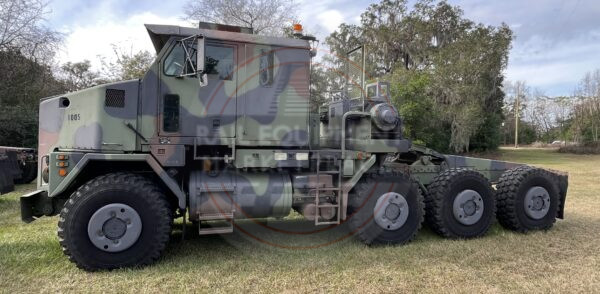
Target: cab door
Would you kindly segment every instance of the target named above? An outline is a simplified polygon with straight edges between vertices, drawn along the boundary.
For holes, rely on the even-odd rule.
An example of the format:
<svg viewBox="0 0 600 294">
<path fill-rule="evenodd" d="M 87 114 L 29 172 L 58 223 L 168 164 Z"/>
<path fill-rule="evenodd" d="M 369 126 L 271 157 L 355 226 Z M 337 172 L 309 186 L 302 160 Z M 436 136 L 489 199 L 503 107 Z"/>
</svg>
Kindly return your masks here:
<svg viewBox="0 0 600 294">
<path fill-rule="evenodd" d="M 236 118 L 238 45 L 231 43 L 211 41 L 207 40 L 205 46 L 205 68 L 208 84 L 201 87 L 199 78 L 195 76 L 182 76 L 186 65 L 185 51 L 194 53 L 190 60 L 196 61 L 195 50 L 186 50 L 180 42 L 175 42 L 169 52 L 161 63 L 160 70 L 161 81 L 160 86 L 160 103 L 159 135 L 172 137 L 227 138 L 235 137 L 235 124 Z M 219 145 L 219 140 L 215 140 L 215 145 Z"/>
</svg>

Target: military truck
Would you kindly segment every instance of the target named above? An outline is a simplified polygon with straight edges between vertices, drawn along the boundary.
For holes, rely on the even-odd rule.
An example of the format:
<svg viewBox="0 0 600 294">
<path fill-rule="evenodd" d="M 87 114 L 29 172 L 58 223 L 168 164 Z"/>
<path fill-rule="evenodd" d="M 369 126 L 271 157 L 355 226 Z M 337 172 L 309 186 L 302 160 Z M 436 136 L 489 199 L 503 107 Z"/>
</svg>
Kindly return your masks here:
<svg viewBox="0 0 600 294">
<path fill-rule="evenodd" d="M 293 208 L 316 226 L 347 225 L 356 238 L 367 244 L 404 244 L 415 237 L 425 219 L 434 231 L 447 238 L 471 238 L 483 236 L 497 217 L 503 227 L 521 232 L 550 229 L 557 218 L 563 218 L 567 186 L 567 174 L 514 163 L 441 154 L 427 148 L 414 145 L 402 135 L 401 113 L 390 103 L 389 85 L 381 80 L 367 84 L 364 74 L 354 77 L 364 62 L 364 50 L 354 50 L 348 57 L 347 87 L 321 106 L 311 97 L 310 65 L 316 52 L 313 37 L 303 35 L 298 28 L 293 38 L 256 36 L 247 28 L 201 23 L 198 28 L 163 25 L 145 25 L 158 55 L 143 79 L 108 84 L 40 100 L 38 190 L 21 197 L 22 219 L 28 223 L 39 217 L 59 214 L 58 237 L 64 252 L 77 266 L 86 270 L 110 269 L 151 264 L 161 256 L 170 238 L 174 219 L 179 218 L 197 223 L 199 235 L 233 233 L 236 220 L 287 216 Z"/>
<path fill-rule="evenodd" d="M 8 193 L 14 190 L 14 184 L 26 184 L 32 182 L 37 176 L 37 157 L 36 150 L 31 148 L 25 148 L 0 146 L 0 194 Z"/>
</svg>

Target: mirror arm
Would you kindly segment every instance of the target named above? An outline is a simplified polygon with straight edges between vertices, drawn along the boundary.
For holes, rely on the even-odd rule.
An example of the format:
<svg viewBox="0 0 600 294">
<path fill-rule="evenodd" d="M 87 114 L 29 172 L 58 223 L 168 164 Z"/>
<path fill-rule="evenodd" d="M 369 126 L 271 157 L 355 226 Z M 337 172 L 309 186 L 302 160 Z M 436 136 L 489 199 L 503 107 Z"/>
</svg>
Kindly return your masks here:
<svg viewBox="0 0 600 294">
<path fill-rule="evenodd" d="M 203 87 L 208 85 L 207 74 L 202 72 L 198 72 L 198 78 L 200 87 Z"/>
<path fill-rule="evenodd" d="M 204 87 L 204 86 L 208 85 L 207 75 L 205 72 L 205 53 L 204 40 L 205 42 L 204 36 L 200 35 L 197 35 L 196 38 L 197 45 L 196 52 L 197 59 L 196 64 L 196 72 L 198 76 L 200 87 Z"/>
</svg>

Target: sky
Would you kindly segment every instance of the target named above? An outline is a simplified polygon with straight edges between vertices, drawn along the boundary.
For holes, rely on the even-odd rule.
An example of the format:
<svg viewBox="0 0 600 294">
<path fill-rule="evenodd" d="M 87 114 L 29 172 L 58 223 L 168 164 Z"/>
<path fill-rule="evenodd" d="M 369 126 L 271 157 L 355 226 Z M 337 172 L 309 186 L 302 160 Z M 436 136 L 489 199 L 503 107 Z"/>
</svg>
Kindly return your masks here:
<svg viewBox="0 0 600 294">
<path fill-rule="evenodd" d="M 509 81 L 525 80 L 530 87 L 538 89 L 549 96 L 570 95 L 586 72 L 600 68 L 600 0 L 508 0 L 500 1 L 478 0 L 448 0 L 451 4 L 461 6 L 466 17 L 474 21 L 490 25 L 508 24 L 515 35 L 505 75 Z M 95 1 L 51 0 L 47 17 L 49 26 L 65 34 L 64 46 L 58 56 L 58 62 L 90 60 L 97 70 L 100 66 L 99 56 L 114 57 L 112 43 L 125 50 L 154 50 L 143 25 L 147 23 L 193 26 L 183 19 L 183 6 L 189 0 L 109 0 Z M 361 14 L 374 0 L 297 0 L 300 19 L 307 30 L 314 33 L 322 40 L 342 23 L 359 23 Z"/>
</svg>

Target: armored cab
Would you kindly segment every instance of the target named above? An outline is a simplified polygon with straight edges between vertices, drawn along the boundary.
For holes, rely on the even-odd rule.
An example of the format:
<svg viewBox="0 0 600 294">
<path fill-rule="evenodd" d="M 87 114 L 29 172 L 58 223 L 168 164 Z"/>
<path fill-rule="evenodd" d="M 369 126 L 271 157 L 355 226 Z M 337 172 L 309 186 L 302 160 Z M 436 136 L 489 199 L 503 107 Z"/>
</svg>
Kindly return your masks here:
<svg viewBox="0 0 600 294">
<path fill-rule="evenodd" d="M 319 106 L 311 97 L 310 77 L 315 39 L 296 31 L 293 39 L 253 35 L 250 29 L 223 25 L 201 23 L 198 28 L 158 25 L 145 25 L 158 55 L 143 79 L 113 83 L 43 99 L 40 103 L 38 190 L 21 197 L 22 218 L 29 223 L 38 217 L 60 214 L 59 235 L 64 252 L 81 268 L 92 270 L 149 264 L 158 258 L 167 244 L 174 219 L 182 217 L 196 224 L 200 235 L 233 233 L 236 220 L 286 216 L 294 209 L 317 226 L 347 223 L 352 233 L 365 243 L 403 244 L 413 239 L 426 215 L 437 233 L 450 238 L 480 237 L 488 231 L 498 207 L 500 222 L 509 228 L 522 231 L 550 228 L 556 217 L 562 217 L 567 184 L 567 175 L 512 163 L 446 155 L 412 144 L 402 133 L 402 119 L 391 98 L 389 84 L 383 81 L 368 82 L 363 73 L 365 48 L 349 53 L 347 83 L 338 96 Z"/>
</svg>

